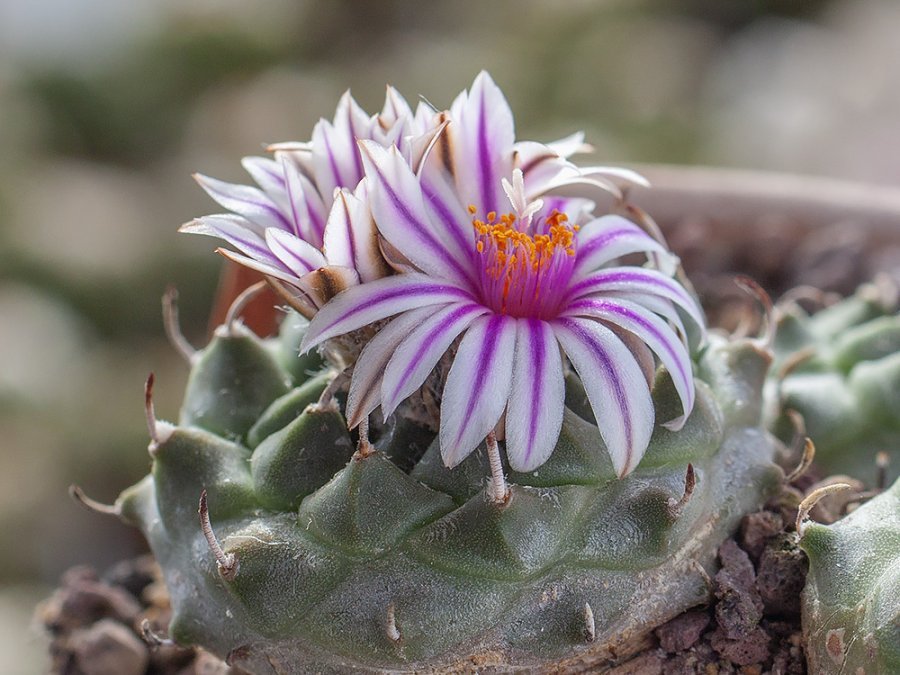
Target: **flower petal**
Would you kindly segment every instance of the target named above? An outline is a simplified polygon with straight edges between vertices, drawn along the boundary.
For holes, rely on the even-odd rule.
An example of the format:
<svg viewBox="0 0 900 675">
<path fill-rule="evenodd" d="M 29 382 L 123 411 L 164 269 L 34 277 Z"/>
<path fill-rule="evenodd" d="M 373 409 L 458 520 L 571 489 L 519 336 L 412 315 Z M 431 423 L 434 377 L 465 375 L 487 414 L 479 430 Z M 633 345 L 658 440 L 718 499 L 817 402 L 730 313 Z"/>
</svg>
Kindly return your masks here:
<svg viewBox="0 0 900 675">
<path fill-rule="evenodd" d="M 423 274 L 411 273 L 387 277 L 351 288 L 337 296 L 320 311 L 309 325 L 300 350 L 304 352 L 332 337 L 352 331 L 378 320 L 415 308 L 464 300 L 473 300 L 468 292 L 451 283 L 441 282 Z"/>
<path fill-rule="evenodd" d="M 569 298 L 574 299 L 612 292 L 624 292 L 642 295 L 651 295 L 667 299 L 683 309 L 702 330 L 705 325 L 703 315 L 696 302 L 689 294 L 683 286 L 673 279 L 655 270 L 635 267 L 615 267 L 597 271 L 575 283 L 570 289 Z"/>
<path fill-rule="evenodd" d="M 602 320 L 626 329 L 641 339 L 657 356 L 669 372 L 681 401 L 684 414 L 666 424 L 670 429 L 677 430 L 681 428 L 693 408 L 695 393 L 691 362 L 686 348 L 677 335 L 664 320 L 651 311 L 629 301 L 592 298 L 586 298 L 571 303 L 566 309 L 565 316 L 582 316 Z"/>
<path fill-rule="evenodd" d="M 471 251 L 463 252 L 457 247 L 452 246 L 453 238 L 444 236 L 432 223 L 427 213 L 420 184 L 396 148 L 386 149 L 372 142 L 360 143 L 365 166 L 370 206 L 379 230 L 388 242 L 422 270 L 436 276 L 472 285 L 473 273 Z"/>
<path fill-rule="evenodd" d="M 272 199 L 259 189 L 250 186 L 230 183 L 199 174 L 193 176 L 200 186 L 218 203 L 225 208 L 263 227 L 274 227 L 291 231 L 291 224 Z"/>
<path fill-rule="evenodd" d="M 500 180 L 512 174 L 513 147 L 515 139 L 514 122 L 511 110 L 502 92 L 486 72 L 482 71 L 476 78 L 468 94 L 463 93 L 456 100 L 451 109 L 451 127 L 455 126 L 456 167 L 465 167 L 466 171 L 459 171 L 456 176 L 463 202 L 475 204 L 481 213 L 493 211 L 502 212 L 504 203 Z"/>
<path fill-rule="evenodd" d="M 365 346 L 359 356 L 354 367 L 346 407 L 347 426 L 352 429 L 381 404 L 382 380 L 387 364 L 391 359 L 396 348 L 416 326 L 442 308 L 438 305 L 411 310 L 402 314 L 383 327 Z"/>
<path fill-rule="evenodd" d="M 317 247 L 322 245 L 325 222 L 325 215 L 326 209 L 322 197 L 314 185 L 286 153 L 281 156 L 282 166 L 286 182 L 286 195 L 289 205 L 293 233 Z"/>
<path fill-rule="evenodd" d="M 622 193 L 614 183 L 601 177 L 587 177 L 580 169 L 560 155 L 558 149 L 545 144 L 529 141 L 524 141 L 515 144 L 514 164 L 523 172 L 527 193 L 531 199 L 541 195 L 551 190 L 569 185 L 586 184 L 601 188 L 619 197 Z M 567 151 L 573 148 L 562 148 Z"/>
<path fill-rule="evenodd" d="M 268 228 L 265 233 L 266 245 L 281 262 L 296 274 L 298 278 L 327 264 L 326 259 L 320 251 L 307 242 L 287 232 L 274 228 Z"/>
<path fill-rule="evenodd" d="M 318 122 L 314 128 L 312 136 L 314 170 L 316 181 L 322 195 L 331 196 L 336 188 L 347 187 L 354 188 L 362 177 L 362 166 L 357 147 L 357 139 L 370 138 L 370 119 L 347 91 L 342 97 L 336 111 L 333 123 L 323 119 Z"/>
<path fill-rule="evenodd" d="M 372 127 L 371 137 L 384 146 L 396 145 L 401 152 L 406 153 L 408 146 L 407 136 L 412 132 L 413 113 L 404 97 L 393 86 L 387 86 L 385 100 L 382 110 Z"/>
<path fill-rule="evenodd" d="M 615 215 L 607 215 L 589 222 L 580 229 L 577 236 L 576 261 L 573 273 L 575 278 L 583 277 L 611 261 L 622 256 L 633 253 L 654 252 L 664 255 L 671 255 L 663 245 L 654 239 L 637 225 L 623 217 Z"/>
<path fill-rule="evenodd" d="M 352 268 L 334 265 L 328 265 L 312 271 L 295 281 L 294 285 L 304 290 L 317 307 L 322 307 L 333 298 L 348 288 L 357 286 L 360 282 L 357 272 Z"/>
<path fill-rule="evenodd" d="M 650 183 L 645 177 L 633 170 L 621 167 L 601 166 L 589 166 L 580 168 L 581 173 L 588 178 L 597 177 L 615 178 L 631 184 L 646 187 L 650 187 Z"/>
<path fill-rule="evenodd" d="M 286 187 L 284 175 L 281 163 L 268 157 L 247 156 L 241 159 L 241 164 L 254 180 L 282 211 L 286 211 L 288 206 L 286 195 Z"/>
<path fill-rule="evenodd" d="M 536 319 L 519 319 L 517 323 L 517 337 L 512 384 L 506 419 L 506 450 L 511 469 L 522 472 L 532 471 L 546 461 L 556 446 L 563 420 L 565 392 L 562 361 L 559 348 L 552 329 L 547 322 Z"/>
<path fill-rule="evenodd" d="M 649 391 L 640 368 L 631 352 L 608 328 L 593 320 L 563 317 L 551 322 L 556 336 L 580 377 L 617 474 L 622 478 L 635 468 L 646 450 L 651 436 L 654 422 L 654 410 Z"/>
<path fill-rule="evenodd" d="M 480 444 L 497 423 L 506 407 L 511 385 L 516 338 L 516 320 L 503 315 L 492 314 L 475 319 L 460 344 L 444 388 L 441 405 L 440 446 L 444 463 L 451 468 L 459 463 Z"/>
<path fill-rule="evenodd" d="M 216 237 L 224 240 L 252 258 L 287 272 L 291 271 L 270 250 L 264 239 L 265 235 L 261 227 L 239 216 L 222 214 L 206 216 L 194 220 L 181 226 L 179 231 L 183 233 L 199 234 Z"/>
<path fill-rule="evenodd" d="M 688 348 L 688 334 L 681 316 L 673 303 L 666 298 L 633 292 L 622 292 L 605 293 L 602 297 L 633 302 L 659 315 L 668 321 L 671 327 L 675 330 L 683 344 Z M 702 326 L 700 330 L 705 330 Z"/>
<path fill-rule="evenodd" d="M 257 271 L 263 274 L 288 283 L 293 285 L 297 285 L 297 276 L 292 272 L 283 270 L 283 265 L 276 266 L 221 247 L 216 249 L 216 252 L 229 260 L 243 266 Z"/>
<path fill-rule="evenodd" d="M 365 200 L 365 184 L 363 181 L 357 189 L 356 195 L 345 188 L 337 192 L 328 219 L 324 235 L 323 251 L 330 264 L 341 265 L 356 269 L 362 281 L 367 282 L 387 275 L 390 270 L 380 251 L 377 228 Z"/>
<path fill-rule="evenodd" d="M 561 157 L 567 158 L 575 154 L 581 154 L 593 152 L 595 148 L 584 141 L 585 136 L 584 132 L 580 131 L 557 140 L 545 144 Z"/>
<path fill-rule="evenodd" d="M 421 324 L 397 347 L 394 355 L 385 369 L 382 387 L 382 404 L 384 417 L 387 418 L 403 400 L 420 388 L 437 363 L 460 333 L 466 330 L 475 319 L 489 311 L 484 305 L 471 302 L 451 304 L 439 310 Z"/>
</svg>

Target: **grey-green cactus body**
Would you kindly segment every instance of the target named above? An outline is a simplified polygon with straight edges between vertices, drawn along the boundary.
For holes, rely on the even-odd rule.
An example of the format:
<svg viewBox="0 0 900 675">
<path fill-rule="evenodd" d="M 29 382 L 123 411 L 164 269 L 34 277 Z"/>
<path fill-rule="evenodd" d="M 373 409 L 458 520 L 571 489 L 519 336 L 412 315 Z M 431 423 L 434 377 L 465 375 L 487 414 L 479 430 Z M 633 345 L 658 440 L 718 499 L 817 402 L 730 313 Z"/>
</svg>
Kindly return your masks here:
<svg viewBox="0 0 900 675">
<path fill-rule="evenodd" d="M 813 523 L 805 525 L 800 544 L 809 556 L 810 566 L 803 598 L 803 620 L 810 670 L 817 673 L 851 673 L 863 675 L 886 675 L 900 672 L 900 480 L 887 491 L 863 505 L 846 517 L 830 526 Z"/>
<path fill-rule="evenodd" d="M 175 611 L 169 633 L 178 642 L 199 644 L 254 672 L 331 672 L 471 668 L 475 665 L 597 664 L 626 651 L 655 626 L 707 599 L 716 550 L 745 514 L 778 489 L 782 475 L 772 462 L 776 441 L 762 428 L 759 395 L 771 359 L 751 341 L 729 342 L 714 335 L 698 359 L 697 403 L 684 428 L 676 433 L 658 425 L 644 460 L 628 478 L 617 480 L 596 425 L 567 409 L 560 439 L 551 460 L 530 474 L 510 473 L 511 491 L 508 503 L 500 506 L 486 498 L 487 459 L 479 450 L 451 471 L 442 464 L 434 435 L 407 420 L 395 420 L 376 442 L 377 451 L 357 454 L 338 408 L 312 402 L 326 385 L 327 375 L 287 372 L 273 348 L 244 333 L 221 333 L 195 363 L 182 423 L 155 446 L 153 473 L 119 498 L 123 518 L 143 529 L 165 573 Z M 197 520 L 197 503 L 202 490 L 207 490 L 210 521 L 223 550 L 237 560 L 235 573 L 222 575 Z M 658 423 L 678 416 L 681 405 L 669 377 L 660 370 L 654 390 Z M 697 480 L 692 495 L 684 500 L 686 470 L 690 462 Z M 253 381 L 246 407 L 235 383 Z M 581 411 L 576 385 L 569 390 L 570 407 Z M 232 341 L 252 354 L 234 360 Z"/>
<path fill-rule="evenodd" d="M 770 427 L 784 440 L 789 440 L 792 430 L 784 411 L 795 410 L 803 416 L 807 432 L 815 443 L 817 462 L 829 472 L 848 474 L 872 483 L 875 475 L 875 454 L 881 450 L 893 454 L 892 479 L 900 475 L 900 317 L 897 313 L 896 289 L 865 285 L 854 295 L 810 316 L 795 304 L 782 308 L 774 347 L 776 359 L 773 375 L 784 369 L 788 372 L 779 380 L 773 377 L 769 387 L 771 406 L 768 414 Z"/>
</svg>

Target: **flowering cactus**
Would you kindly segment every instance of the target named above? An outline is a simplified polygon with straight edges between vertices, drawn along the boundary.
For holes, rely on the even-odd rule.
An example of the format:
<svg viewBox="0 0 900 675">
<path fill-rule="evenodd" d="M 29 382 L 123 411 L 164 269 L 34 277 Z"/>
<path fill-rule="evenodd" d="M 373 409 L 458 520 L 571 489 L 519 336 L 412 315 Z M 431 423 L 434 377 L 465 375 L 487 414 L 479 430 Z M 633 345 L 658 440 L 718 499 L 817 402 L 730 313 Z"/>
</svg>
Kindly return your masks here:
<svg viewBox="0 0 900 675">
<path fill-rule="evenodd" d="M 567 157 L 584 148 L 579 135 L 548 145 L 515 140 L 512 115 L 500 90 L 484 72 L 444 113 L 420 105 L 415 115 L 392 89 L 382 115 L 369 118 L 346 95 L 333 123 L 320 122 L 309 144 L 278 144 L 275 159 L 244 161 L 262 189 L 198 180 L 232 214 L 199 218 L 184 229 L 220 237 L 239 250 L 228 256 L 267 275 L 292 308 L 279 337 L 264 342 L 242 327 L 235 310 L 207 347 L 190 357 L 192 372 L 178 425 L 157 421 L 147 389 L 152 474 L 120 496 L 116 511 L 144 531 L 165 575 L 175 613 L 168 631 L 178 643 L 199 644 L 254 672 L 414 671 L 489 667 L 592 667 L 635 650 L 651 629 L 706 599 L 717 549 L 743 516 L 777 490 L 783 473 L 772 462 L 778 445 L 762 426 L 762 388 L 773 356 L 764 343 L 709 334 L 693 295 L 672 275 L 678 264 L 663 242 L 624 216 L 596 213 L 590 190 L 619 191 L 615 181 L 643 182 L 631 172 L 603 167 L 577 168 Z"/>
</svg>

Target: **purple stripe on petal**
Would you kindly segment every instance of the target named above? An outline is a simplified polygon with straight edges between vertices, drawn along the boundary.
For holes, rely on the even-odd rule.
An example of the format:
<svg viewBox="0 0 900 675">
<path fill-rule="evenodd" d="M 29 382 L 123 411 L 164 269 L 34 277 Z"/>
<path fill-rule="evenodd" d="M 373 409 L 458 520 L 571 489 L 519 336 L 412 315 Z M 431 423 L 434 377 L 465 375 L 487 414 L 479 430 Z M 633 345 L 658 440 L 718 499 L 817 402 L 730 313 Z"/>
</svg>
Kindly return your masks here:
<svg viewBox="0 0 900 675">
<path fill-rule="evenodd" d="M 418 327 L 400 344 L 385 371 L 382 390 L 383 412 L 385 417 L 389 416 L 403 400 L 419 388 L 458 335 L 469 327 L 472 321 L 489 310 L 480 304 L 470 303 L 459 304 L 455 303 L 435 313 Z"/>
<path fill-rule="evenodd" d="M 347 92 L 349 100 L 346 110 L 346 118 L 347 130 L 350 141 L 350 151 L 353 157 L 355 172 L 355 179 L 352 185 L 346 185 L 346 187 L 354 187 L 362 177 L 364 175 L 361 157 L 357 145 L 357 141 L 364 136 L 355 128 L 354 118 L 355 114 L 354 106 L 357 104 Z"/>
<path fill-rule="evenodd" d="M 479 103 L 478 138 L 478 167 L 480 178 L 480 192 L 485 209 L 493 210 L 497 208 L 496 191 L 496 183 L 498 182 L 493 174 L 493 158 L 491 154 L 490 140 L 488 132 L 487 117 L 488 113 L 485 92 L 483 87 L 480 92 Z"/>
<path fill-rule="evenodd" d="M 444 388 L 441 405 L 441 424 L 439 435 L 442 456 L 447 466 L 455 466 L 476 448 L 496 425 L 506 407 L 511 385 L 516 339 L 516 320 L 506 316 L 492 314 L 477 318 L 466 332 L 460 344 Z"/>
<path fill-rule="evenodd" d="M 251 176 L 270 196 L 273 191 L 284 192 L 286 187 L 284 175 L 278 162 L 269 158 L 263 157 L 248 156 L 242 159 L 241 163 L 244 168 Z"/>
<path fill-rule="evenodd" d="M 465 257 L 444 245 L 428 218 L 420 184 L 395 147 L 389 151 L 371 142 L 360 143 L 367 174 L 370 206 L 379 229 L 388 242 L 422 270 L 437 276 L 472 285 L 473 274 L 471 257 Z"/>
<path fill-rule="evenodd" d="M 618 267 L 598 271 L 580 280 L 572 285 L 567 295 L 571 300 L 605 292 L 620 292 L 652 294 L 674 302 L 687 312 L 702 330 L 705 325 L 702 313 L 694 300 L 677 281 L 655 270 L 629 267 Z"/>
<path fill-rule="evenodd" d="M 654 410 L 648 386 L 639 365 L 628 348 L 612 331 L 596 321 L 589 319 L 562 317 L 551 323 L 556 336 L 580 377 L 616 471 L 621 478 L 634 469 L 647 448 L 653 428 Z"/>
<path fill-rule="evenodd" d="M 563 419 L 565 391 L 562 362 L 557 342 L 549 323 L 536 319 L 518 319 L 518 325 L 513 379 L 506 419 L 506 439 L 507 455 L 513 470 L 525 472 L 533 470 L 545 462 L 556 446 Z"/>
<path fill-rule="evenodd" d="M 642 253 L 656 252 L 662 254 L 669 254 L 666 248 L 635 224 L 620 216 L 608 215 L 589 222 L 579 230 L 576 240 L 576 250 L 575 277 L 581 277 L 592 272 L 614 259 L 630 253 Z"/>
<path fill-rule="evenodd" d="M 430 316 L 441 309 L 441 304 L 408 311 L 395 318 L 377 333 L 375 337 L 366 344 L 354 366 L 346 408 L 348 427 L 354 428 L 381 403 L 381 382 L 387 365 L 393 356 L 397 346 L 404 340 L 407 335 Z"/>
<path fill-rule="evenodd" d="M 287 218 L 278 208 L 273 201 L 260 190 L 249 186 L 229 183 L 195 173 L 195 178 L 200 185 L 214 200 L 227 209 L 265 227 L 277 227 L 290 231 L 291 225 Z"/>
<path fill-rule="evenodd" d="M 266 230 L 266 243 L 274 255 L 300 277 L 327 264 L 325 258 L 320 251 L 301 239 L 289 233 L 273 228 Z"/>
<path fill-rule="evenodd" d="M 351 230 L 352 226 L 349 201 L 351 197 L 348 190 L 344 188 L 337 192 L 329 214 L 324 234 L 323 249 L 330 263 L 351 267 L 355 266 L 354 244 Z"/>
<path fill-rule="evenodd" d="M 263 274 L 286 282 L 294 286 L 298 285 L 298 277 L 292 272 L 285 269 L 283 265 L 276 267 L 269 264 L 230 250 L 222 248 L 219 248 L 215 251 L 224 257 L 240 265 L 257 271 Z"/>
<path fill-rule="evenodd" d="M 469 92 L 460 94 L 451 107 L 450 114 L 453 142 L 454 163 L 457 169 L 455 176 L 461 198 L 465 206 L 473 203 L 481 213 L 506 210 L 502 207 L 501 177 L 511 178 L 513 167 L 514 123 L 511 111 L 503 94 L 486 72 L 482 72 L 476 78 Z"/>
<path fill-rule="evenodd" d="M 323 136 L 324 149 L 329 163 L 335 185 L 339 187 L 344 186 L 345 182 L 342 176 L 338 165 L 336 155 L 332 149 L 327 132 Z"/>
<path fill-rule="evenodd" d="M 684 414 L 675 420 L 676 426 L 680 426 L 693 409 L 695 392 L 689 355 L 679 338 L 665 322 L 650 311 L 630 302 L 592 299 L 583 299 L 568 305 L 565 316 L 585 316 L 602 320 L 620 326 L 634 334 L 649 346 L 657 355 L 669 371 L 681 400 Z"/>
<path fill-rule="evenodd" d="M 233 216 L 223 215 L 221 216 L 206 216 L 182 227 L 180 231 L 188 233 L 200 234 L 217 237 L 224 240 L 252 258 L 286 272 L 292 272 L 269 248 L 265 242 L 243 218 Z"/>
<path fill-rule="evenodd" d="M 439 187 L 434 183 L 435 179 L 429 176 L 431 171 L 427 170 L 421 181 L 423 193 L 432 209 L 434 214 L 442 223 L 444 231 L 448 232 L 452 238 L 457 249 L 464 255 L 470 255 L 474 248 L 473 228 L 467 214 L 457 202 L 458 208 L 455 213 L 446 198 L 455 198 L 448 194 L 442 195 Z M 466 228 L 465 235 L 462 228 Z"/>
<path fill-rule="evenodd" d="M 426 275 L 415 273 L 409 273 L 384 278 L 350 288 L 338 295 L 319 312 L 310 324 L 300 350 L 305 351 L 332 337 L 350 332 L 371 323 L 414 308 L 463 300 L 474 300 L 468 292 L 450 283 L 441 283 Z"/>
</svg>

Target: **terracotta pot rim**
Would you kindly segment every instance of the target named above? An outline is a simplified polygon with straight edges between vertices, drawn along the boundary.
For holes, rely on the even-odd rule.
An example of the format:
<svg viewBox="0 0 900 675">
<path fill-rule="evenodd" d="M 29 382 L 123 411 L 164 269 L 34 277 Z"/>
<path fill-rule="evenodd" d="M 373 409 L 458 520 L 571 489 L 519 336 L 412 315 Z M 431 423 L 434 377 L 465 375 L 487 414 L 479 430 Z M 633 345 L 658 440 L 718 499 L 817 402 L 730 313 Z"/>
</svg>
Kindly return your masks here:
<svg viewBox="0 0 900 675">
<path fill-rule="evenodd" d="M 666 221 L 686 216 L 706 217 L 719 221 L 747 222 L 769 215 L 786 218 L 804 227 L 848 221 L 860 221 L 873 232 L 883 232 L 895 239 L 900 228 L 900 188 L 817 176 L 719 167 L 648 164 L 633 166 L 651 182 L 651 188 L 634 188 L 629 195 L 629 199 L 648 211 L 656 219 Z"/>
</svg>

